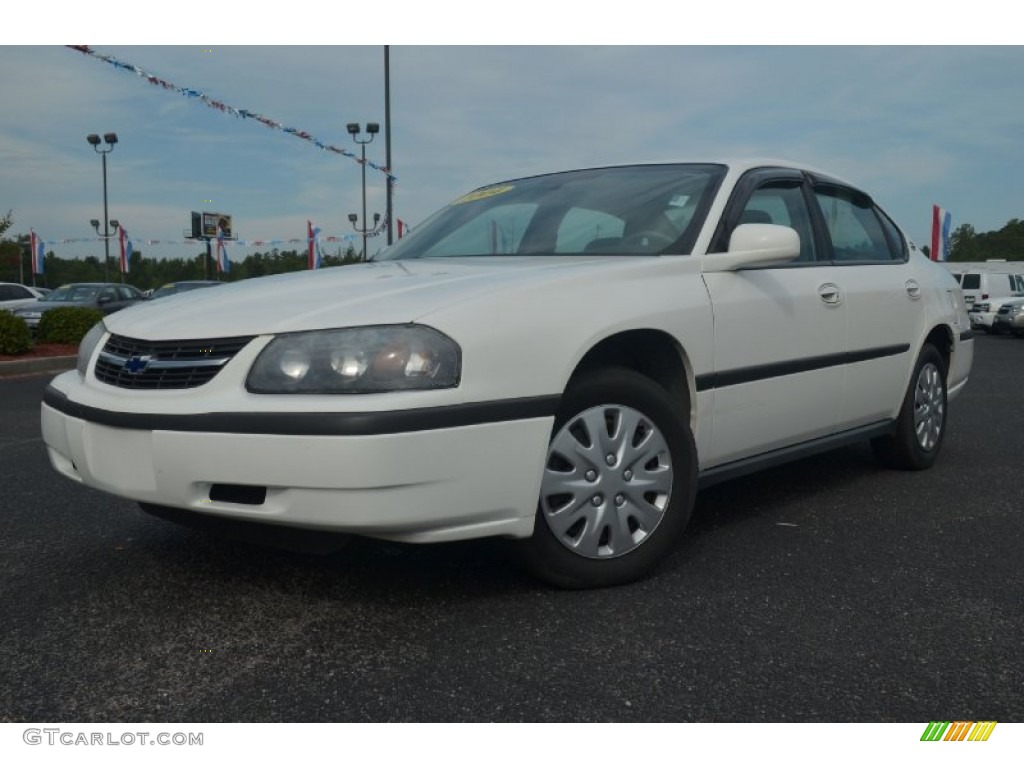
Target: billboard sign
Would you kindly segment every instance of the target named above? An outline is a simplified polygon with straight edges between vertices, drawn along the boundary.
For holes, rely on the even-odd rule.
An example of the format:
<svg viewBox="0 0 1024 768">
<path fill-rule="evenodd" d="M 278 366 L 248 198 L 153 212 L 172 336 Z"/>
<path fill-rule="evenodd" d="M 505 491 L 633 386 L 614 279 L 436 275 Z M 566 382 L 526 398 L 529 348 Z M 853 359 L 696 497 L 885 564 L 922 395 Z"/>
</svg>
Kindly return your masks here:
<svg viewBox="0 0 1024 768">
<path fill-rule="evenodd" d="M 211 212 L 191 212 L 191 225 L 192 237 L 198 239 L 215 239 L 218 235 L 218 229 L 222 229 L 226 239 L 233 239 L 232 217 L 226 214 Z"/>
</svg>

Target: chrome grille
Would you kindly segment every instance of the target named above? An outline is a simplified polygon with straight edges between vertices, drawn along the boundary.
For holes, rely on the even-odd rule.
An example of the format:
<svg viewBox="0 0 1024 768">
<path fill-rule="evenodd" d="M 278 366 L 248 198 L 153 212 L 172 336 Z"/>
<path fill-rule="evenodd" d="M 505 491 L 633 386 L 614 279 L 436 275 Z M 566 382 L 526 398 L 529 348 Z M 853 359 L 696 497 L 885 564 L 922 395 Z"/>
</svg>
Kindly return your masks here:
<svg viewBox="0 0 1024 768">
<path fill-rule="evenodd" d="M 181 389 L 197 387 L 211 380 L 253 337 L 241 337 L 171 341 L 146 341 L 111 334 L 97 360 L 94 372 L 99 381 L 118 387 L 133 389 Z"/>
</svg>

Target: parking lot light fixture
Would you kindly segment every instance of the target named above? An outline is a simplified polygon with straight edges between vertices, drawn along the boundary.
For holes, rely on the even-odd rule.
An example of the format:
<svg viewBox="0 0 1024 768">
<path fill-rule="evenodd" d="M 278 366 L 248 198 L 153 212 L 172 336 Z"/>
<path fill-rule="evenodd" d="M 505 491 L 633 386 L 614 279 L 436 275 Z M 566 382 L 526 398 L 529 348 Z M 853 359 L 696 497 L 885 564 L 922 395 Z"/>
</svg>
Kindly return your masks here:
<svg viewBox="0 0 1024 768">
<path fill-rule="evenodd" d="M 362 203 L 362 227 L 357 227 L 350 214 L 349 220 L 353 223 L 354 229 L 362 234 L 362 261 L 367 259 L 367 234 L 376 228 L 376 221 L 379 221 L 379 213 L 376 217 L 374 228 L 367 227 L 366 184 L 366 145 L 372 142 L 376 134 L 379 133 L 380 127 L 378 123 L 367 123 L 366 128 L 367 138 L 360 138 L 361 128 L 360 123 L 347 123 L 346 128 L 347 132 L 351 135 L 354 142 L 360 145 L 361 149 Z"/>
<path fill-rule="evenodd" d="M 103 194 L 104 215 L 103 220 L 103 234 L 105 255 L 104 266 L 104 280 L 109 283 L 109 250 L 111 233 L 108 226 L 113 223 L 109 220 L 108 205 L 107 176 L 107 156 L 114 148 L 118 141 L 116 133 L 111 132 L 103 134 L 103 140 L 107 146 L 104 150 L 100 147 L 101 140 L 98 134 L 87 134 L 86 140 L 102 158 Z M 99 234 L 98 222 L 92 219 L 91 223 Z M 123 273 L 120 279 L 124 280 Z"/>
</svg>

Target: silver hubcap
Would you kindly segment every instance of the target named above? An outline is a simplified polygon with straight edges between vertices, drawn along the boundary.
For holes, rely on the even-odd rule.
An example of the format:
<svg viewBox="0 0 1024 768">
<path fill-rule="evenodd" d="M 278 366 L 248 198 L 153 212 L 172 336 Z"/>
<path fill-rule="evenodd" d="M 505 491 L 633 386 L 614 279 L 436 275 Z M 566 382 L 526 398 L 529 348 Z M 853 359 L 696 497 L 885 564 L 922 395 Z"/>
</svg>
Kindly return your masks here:
<svg viewBox="0 0 1024 768">
<path fill-rule="evenodd" d="M 562 427 L 551 442 L 542 485 L 540 503 L 544 518 L 555 537 L 566 547 L 584 557 L 598 559 L 622 556 L 639 546 L 655 529 L 663 518 L 668 507 L 673 483 L 673 469 L 667 441 L 650 419 L 637 410 L 622 405 L 601 405 L 579 413 Z"/>
<path fill-rule="evenodd" d="M 935 447 L 941 433 L 944 419 L 944 393 L 941 374 L 935 364 L 929 363 L 922 367 L 916 382 L 914 408 L 914 423 L 916 438 L 921 449 L 929 451 Z"/>
</svg>

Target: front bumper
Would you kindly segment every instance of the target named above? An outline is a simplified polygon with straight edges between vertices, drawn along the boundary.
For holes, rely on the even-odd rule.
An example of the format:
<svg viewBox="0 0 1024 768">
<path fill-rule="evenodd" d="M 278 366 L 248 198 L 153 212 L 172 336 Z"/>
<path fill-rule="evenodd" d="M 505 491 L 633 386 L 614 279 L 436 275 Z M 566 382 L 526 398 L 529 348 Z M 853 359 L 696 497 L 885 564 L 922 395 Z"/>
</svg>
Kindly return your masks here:
<svg viewBox="0 0 1024 768">
<path fill-rule="evenodd" d="M 429 542 L 492 536 L 527 537 L 531 534 L 553 416 L 538 416 L 385 434 L 266 434 L 158 428 L 113 425 L 125 414 L 113 413 L 97 422 L 96 410 L 75 401 L 75 386 L 60 387 L 61 380 L 72 385 L 78 375 L 72 371 L 54 381 L 41 408 L 42 433 L 52 465 L 62 474 L 83 484 L 132 500 L 247 521 L 335 531 L 409 542 Z M 224 488 L 242 492 L 224 494 Z"/>
<path fill-rule="evenodd" d="M 969 312 L 969 318 L 972 329 L 981 330 L 991 330 L 995 313 L 991 312 Z"/>
<path fill-rule="evenodd" d="M 1019 332 L 1024 331 L 1024 313 L 1020 313 L 1015 315 L 1007 314 L 999 314 L 995 316 L 993 323 L 993 329 L 998 329 L 1010 332 Z"/>
<path fill-rule="evenodd" d="M 41 320 L 41 316 L 31 316 L 31 317 L 20 315 L 15 315 L 21 319 L 27 325 L 30 330 L 35 331 L 37 330 Z"/>
</svg>

